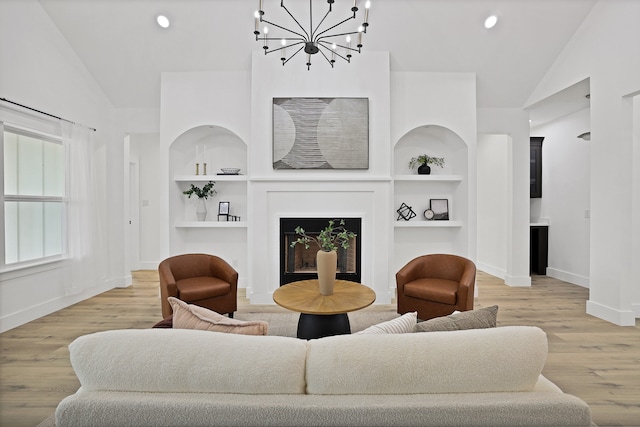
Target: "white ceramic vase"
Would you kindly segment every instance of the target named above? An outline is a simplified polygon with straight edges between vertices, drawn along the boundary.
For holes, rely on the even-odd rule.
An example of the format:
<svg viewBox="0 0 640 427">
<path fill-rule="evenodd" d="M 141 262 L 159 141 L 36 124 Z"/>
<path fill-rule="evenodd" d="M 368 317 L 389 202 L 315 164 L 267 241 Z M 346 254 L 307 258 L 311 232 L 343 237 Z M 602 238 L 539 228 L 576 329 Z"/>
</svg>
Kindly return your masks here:
<svg viewBox="0 0 640 427">
<path fill-rule="evenodd" d="M 202 198 L 199 198 L 197 204 L 196 210 L 196 214 L 198 221 L 205 221 L 207 216 L 207 210 L 206 199 Z"/>
<path fill-rule="evenodd" d="M 337 267 L 337 254 L 336 250 L 327 252 L 327 251 L 320 250 L 317 252 L 316 261 L 320 294 L 325 296 L 333 294 L 335 280 Z"/>
</svg>

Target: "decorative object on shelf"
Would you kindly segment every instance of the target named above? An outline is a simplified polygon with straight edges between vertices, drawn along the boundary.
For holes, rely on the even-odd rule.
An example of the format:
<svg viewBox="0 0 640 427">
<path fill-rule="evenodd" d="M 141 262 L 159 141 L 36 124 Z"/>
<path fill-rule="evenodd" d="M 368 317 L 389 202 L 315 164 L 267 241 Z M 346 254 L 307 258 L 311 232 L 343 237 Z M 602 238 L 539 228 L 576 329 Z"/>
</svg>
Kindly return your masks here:
<svg viewBox="0 0 640 427">
<path fill-rule="evenodd" d="M 369 169 L 369 164 L 369 98 L 273 98 L 273 169 Z"/>
<path fill-rule="evenodd" d="M 410 168 L 414 168 L 418 165 L 418 174 L 430 174 L 431 171 L 430 164 L 441 167 L 444 167 L 445 158 L 432 157 L 424 154 L 412 158 L 409 163 Z"/>
<path fill-rule="evenodd" d="M 449 220 L 448 199 L 430 199 L 430 208 L 433 212 L 433 220 Z"/>
<path fill-rule="evenodd" d="M 330 220 L 327 226 L 320 231 L 318 235 L 308 235 L 302 227 L 296 227 L 295 232 L 298 236 L 296 240 L 292 242 L 290 246 L 293 247 L 297 244 L 302 244 L 307 250 L 310 246 L 310 243 L 314 243 L 320 248 L 316 255 L 316 262 L 320 294 L 325 295 L 332 295 L 335 281 L 337 265 L 337 251 L 338 247 L 348 249 L 350 245 L 349 240 L 358 236 L 353 232 L 346 229 L 344 219 L 340 219 L 336 227 L 336 220 Z"/>
<path fill-rule="evenodd" d="M 403 202 L 400 207 L 397 211 L 398 215 L 397 220 L 398 221 L 401 219 L 408 221 L 416 216 L 415 212 L 413 211 L 411 207 L 407 205 Z"/>
<path fill-rule="evenodd" d="M 283 12 L 282 17 L 286 19 L 287 15 L 291 18 L 292 29 L 287 28 L 282 22 L 277 24 L 266 19 L 267 15 L 263 8 L 263 0 L 259 0 L 259 8 L 254 14 L 254 33 L 256 41 L 262 41 L 264 53 L 280 52 L 280 59 L 283 66 L 301 51 L 305 52 L 307 69 L 310 70 L 312 55 L 320 53 L 333 68 L 338 57 L 349 63 L 353 52 L 361 53 L 361 49 L 363 45 L 363 34 L 367 32 L 369 24 L 369 11 L 371 4 L 368 0 L 365 3 L 364 18 L 359 26 L 355 27 L 358 23 L 357 18 L 358 7 L 357 0 L 354 0 L 353 5 L 350 9 L 345 10 L 347 17 L 336 24 L 323 24 L 332 12 L 334 0 L 328 0 L 328 9 L 319 22 L 314 25 L 313 18 L 313 1 L 309 0 L 309 14 L 298 20 L 286 6 L 284 0 L 279 1 Z M 261 22 L 270 25 L 276 32 L 281 31 L 274 35 L 269 33 L 270 26 L 265 25 L 260 29 Z M 357 46 L 352 48 L 351 35 L 357 35 Z M 347 24 L 350 20 L 354 20 L 355 25 L 342 27 L 343 24 Z M 309 22 L 309 28 L 305 29 L 299 22 Z M 269 47 L 270 42 L 277 42 L 277 47 Z M 336 22 L 332 18 L 326 22 Z"/>
<path fill-rule="evenodd" d="M 434 211 L 433 210 L 429 208 L 424 211 L 424 215 L 425 219 L 429 220 L 433 220 L 435 215 Z"/>
<path fill-rule="evenodd" d="M 199 221 L 203 221 L 206 220 L 207 212 L 207 206 L 206 201 L 208 197 L 212 197 L 216 194 L 216 190 L 213 188 L 216 182 L 210 181 L 201 188 L 198 187 L 193 184 L 190 184 L 190 188 L 182 193 L 189 196 L 187 197 L 191 198 L 192 194 L 198 197 L 198 204 L 196 210 L 196 214 Z"/>
<path fill-rule="evenodd" d="M 200 175 L 199 165 L 200 166 L 201 162 L 203 166 L 203 175 L 207 175 L 206 151 L 206 145 L 204 144 L 201 145 L 197 144 L 196 147 L 196 175 Z"/>
<path fill-rule="evenodd" d="M 242 170 L 239 168 L 221 168 L 222 174 L 225 175 L 238 175 L 240 170 Z"/>
<path fill-rule="evenodd" d="M 230 202 L 226 201 L 220 201 L 219 203 L 218 216 L 218 221 L 220 221 L 221 217 L 223 217 L 225 221 L 229 221 L 230 207 Z"/>
</svg>

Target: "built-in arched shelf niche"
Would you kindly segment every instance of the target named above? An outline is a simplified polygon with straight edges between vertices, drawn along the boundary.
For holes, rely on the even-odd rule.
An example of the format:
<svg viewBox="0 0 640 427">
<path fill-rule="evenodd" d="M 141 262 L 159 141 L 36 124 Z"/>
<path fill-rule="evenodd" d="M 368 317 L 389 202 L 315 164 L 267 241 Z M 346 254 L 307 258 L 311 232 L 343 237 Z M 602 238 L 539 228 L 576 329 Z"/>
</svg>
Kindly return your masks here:
<svg viewBox="0 0 640 427">
<path fill-rule="evenodd" d="M 409 167 L 409 162 L 411 158 L 424 154 L 434 157 L 443 157 L 445 161 L 444 168 L 432 167 L 432 175 L 461 175 L 466 176 L 468 167 L 468 146 L 459 135 L 448 128 L 437 125 L 423 125 L 409 131 L 397 141 L 394 147 L 394 175 L 413 175 L 417 172 Z"/>
<path fill-rule="evenodd" d="M 393 154 L 394 204 L 397 209 L 403 203 L 412 208 L 417 215 L 409 221 L 398 220 L 394 217 L 395 247 L 399 264 L 394 267 L 400 267 L 403 262 L 422 254 L 439 252 L 466 255 L 469 250 L 469 213 L 468 146 L 458 134 L 443 126 L 429 124 L 414 128 L 401 137 L 394 146 Z M 424 154 L 433 157 L 442 157 L 445 161 L 443 168 L 431 165 L 431 175 L 419 175 L 415 169 L 409 167 L 410 159 Z M 449 220 L 427 220 L 424 215 L 424 211 L 431 207 L 431 199 L 448 200 Z"/>
<path fill-rule="evenodd" d="M 203 162 L 207 164 L 207 175 L 215 175 L 221 172 L 221 168 L 241 168 L 240 173 L 246 175 L 247 170 L 247 144 L 233 132 L 226 128 L 214 125 L 203 125 L 189 129 L 179 136 L 170 146 L 170 163 L 172 175 L 196 175 L 195 163 L 200 163 L 199 173 L 204 174 Z"/>
<path fill-rule="evenodd" d="M 227 228 L 246 227 L 247 201 L 247 144 L 233 132 L 226 128 L 214 125 L 202 125 L 190 129 L 181 134 L 169 147 L 169 169 L 172 182 L 169 193 L 170 199 L 170 218 L 175 227 L 182 228 L 222 227 Z M 183 193 L 192 183 L 200 188 L 209 180 L 215 182 L 216 195 L 206 201 L 209 212 L 205 222 L 197 222 L 195 213 L 197 198 L 188 198 Z M 229 223 L 218 216 L 218 205 L 220 201 L 229 202 L 231 215 L 240 219 L 237 223 Z M 222 168 L 240 168 L 239 175 L 222 175 Z"/>
</svg>

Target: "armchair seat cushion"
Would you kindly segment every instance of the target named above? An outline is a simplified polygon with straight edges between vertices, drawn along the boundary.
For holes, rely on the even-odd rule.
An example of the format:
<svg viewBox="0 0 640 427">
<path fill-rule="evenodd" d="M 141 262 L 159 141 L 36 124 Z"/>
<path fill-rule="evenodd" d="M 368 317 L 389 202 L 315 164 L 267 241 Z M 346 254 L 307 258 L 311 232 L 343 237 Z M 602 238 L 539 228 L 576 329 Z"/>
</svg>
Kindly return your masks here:
<svg viewBox="0 0 640 427">
<path fill-rule="evenodd" d="M 188 302 L 192 302 L 215 297 L 227 294 L 231 291 L 231 285 L 223 280 L 216 277 L 193 277 L 176 281 L 176 286 L 178 290 L 179 299 Z"/>
<path fill-rule="evenodd" d="M 421 278 L 412 281 L 404 285 L 404 294 L 409 297 L 432 301 L 444 304 L 455 305 L 457 301 L 457 291 L 459 286 L 458 282 L 450 280 L 433 278 Z"/>
</svg>

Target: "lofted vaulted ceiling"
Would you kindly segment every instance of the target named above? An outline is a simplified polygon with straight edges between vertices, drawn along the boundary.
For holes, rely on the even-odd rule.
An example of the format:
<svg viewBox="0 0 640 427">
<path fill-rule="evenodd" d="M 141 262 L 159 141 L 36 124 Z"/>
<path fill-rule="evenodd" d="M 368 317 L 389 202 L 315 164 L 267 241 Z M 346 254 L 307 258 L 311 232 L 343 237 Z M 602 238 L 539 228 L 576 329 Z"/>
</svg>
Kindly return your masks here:
<svg viewBox="0 0 640 427">
<path fill-rule="evenodd" d="M 369 31 L 366 35 L 364 51 L 389 51 L 391 71 L 475 72 L 477 76 L 477 103 L 479 107 L 521 107 L 593 7 L 597 0 L 372 0 Z M 253 13 L 258 7 L 258 0 L 38 0 L 99 84 L 114 106 L 120 108 L 160 108 L 160 73 L 166 71 L 250 70 L 251 51 L 262 51 L 253 34 Z M 165 13 L 173 23 L 167 31 L 159 28 L 155 22 L 155 15 Z M 484 19 L 491 13 L 499 16 L 499 23 L 490 31 L 483 27 Z M 349 64 L 339 64 L 333 70 L 326 64 L 319 64 L 331 78 L 339 78 L 341 68 Z M 279 8 L 279 0 L 264 0 L 265 10 Z M 284 0 L 293 7 L 308 6 L 308 0 Z M 302 56 L 285 65 L 289 67 L 304 67 Z M 343 2 L 351 4 L 352 0 L 336 0 L 335 9 Z M 312 0 L 324 4 L 326 0 Z"/>
</svg>

